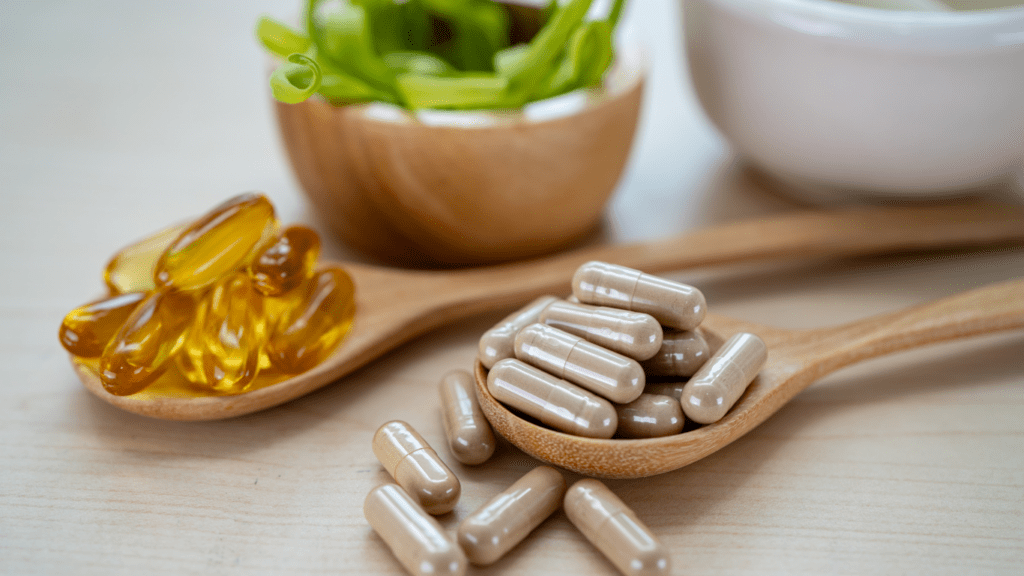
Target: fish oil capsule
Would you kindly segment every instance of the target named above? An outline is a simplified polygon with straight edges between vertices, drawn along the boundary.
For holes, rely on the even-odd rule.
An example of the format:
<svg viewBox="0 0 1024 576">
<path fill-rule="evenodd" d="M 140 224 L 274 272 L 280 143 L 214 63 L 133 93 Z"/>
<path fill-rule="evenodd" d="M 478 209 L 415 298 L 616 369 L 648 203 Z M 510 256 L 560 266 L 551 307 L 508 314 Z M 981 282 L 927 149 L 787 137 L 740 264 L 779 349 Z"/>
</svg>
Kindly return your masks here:
<svg viewBox="0 0 1024 576">
<path fill-rule="evenodd" d="M 685 419 L 678 399 L 667 396 L 644 393 L 632 402 L 616 406 L 618 417 L 617 436 L 624 438 L 653 438 L 677 434 L 681 432 L 685 423 Z"/>
<path fill-rule="evenodd" d="M 554 376 L 578 385 L 614 402 L 623 403 L 634 401 L 643 391 L 645 382 L 644 372 L 636 361 L 591 343 L 555 328 L 541 324 L 533 324 L 520 331 L 515 340 L 516 358 L 536 367 Z"/>
<path fill-rule="evenodd" d="M 696 422 L 703 424 L 713 423 L 721 419 L 736 402 L 756 376 L 767 360 L 767 347 L 761 338 L 751 333 L 739 333 L 732 336 L 690 379 L 684 387 L 680 402 L 683 410 L 687 417 Z"/>
<path fill-rule="evenodd" d="M 157 261 L 167 248 L 184 230 L 186 226 L 177 226 L 166 229 L 122 249 L 110 260 L 104 271 L 104 280 L 111 294 L 121 294 L 131 292 L 143 292 L 155 289 L 154 276 L 154 269 Z"/>
<path fill-rule="evenodd" d="M 73 310 L 66 315 L 59 330 L 59 339 L 67 351 L 81 358 L 92 358 L 99 357 L 108 343 L 147 295 L 141 291 L 118 295 L 88 303 Z"/>
<path fill-rule="evenodd" d="M 373 489 L 366 497 L 363 508 L 364 516 L 373 529 L 381 538 L 404 568 L 411 574 L 418 576 L 463 576 L 467 566 L 466 556 L 445 532 L 435 519 L 425 513 L 407 493 L 394 484 L 384 484 Z"/>
<path fill-rule="evenodd" d="M 128 395 L 142 390 L 162 374 L 168 366 L 168 362 L 181 347 L 187 335 L 187 329 L 194 318 L 196 303 L 191 293 L 161 290 L 152 293 L 136 308 L 107 345 L 100 359 L 99 370 L 104 389 L 114 395 Z"/>
<path fill-rule="evenodd" d="M 554 302 L 541 313 L 539 322 L 583 338 L 595 344 L 637 360 L 645 360 L 653 356 L 661 349 L 663 329 L 655 318 L 647 314 L 614 308 L 587 305 L 568 302 Z"/>
<path fill-rule="evenodd" d="M 568 518 L 593 545 L 599 550 L 624 574 L 631 576 L 670 574 L 670 557 L 665 549 L 649 530 L 624 503 L 601 482 L 591 479 L 577 481 L 568 491 L 564 499 L 564 509 Z"/>
<path fill-rule="evenodd" d="M 350 329 L 355 312 L 354 285 L 349 275 L 341 268 L 329 267 L 317 271 L 296 294 L 294 302 L 289 301 L 280 316 L 266 346 L 266 351 L 272 366 L 284 374 L 296 374 L 308 370 L 327 358 Z"/>
<path fill-rule="evenodd" d="M 236 393 L 245 391 L 253 382 L 259 370 L 260 350 L 267 338 L 266 320 L 263 305 L 264 297 L 256 291 L 248 275 L 238 270 L 219 280 L 207 296 L 200 301 L 193 324 L 183 350 L 177 357 L 178 368 L 191 382 L 208 386 L 216 391 Z"/>
<path fill-rule="evenodd" d="M 687 381 L 664 382 L 654 382 L 648 381 L 644 390 L 644 394 L 649 394 L 667 396 L 671 397 L 677 401 L 681 398 L 683 389 Z"/>
<path fill-rule="evenodd" d="M 522 477 L 507 489 L 494 497 L 463 521 L 458 528 L 457 541 L 471 562 L 478 565 L 489 565 L 501 558 L 560 507 L 566 491 L 566 483 L 561 473 L 551 467 L 539 466 Z"/>
<path fill-rule="evenodd" d="M 489 369 L 500 360 L 514 357 L 514 345 L 515 337 L 521 329 L 536 322 L 543 310 L 559 298 L 552 296 L 541 296 L 520 310 L 508 316 L 484 334 L 479 341 L 478 359 L 485 368 Z"/>
<path fill-rule="evenodd" d="M 710 351 L 707 341 L 699 332 L 690 330 L 674 331 L 665 332 L 661 348 L 653 357 L 641 363 L 647 376 L 676 376 L 687 377 L 692 375 L 709 359 Z"/>
<path fill-rule="evenodd" d="M 495 364 L 488 374 L 487 387 L 494 398 L 539 420 L 550 427 L 573 435 L 607 439 L 614 435 L 617 424 L 617 415 L 611 404 L 605 399 L 516 359 L 504 359 Z"/>
<path fill-rule="evenodd" d="M 423 438 L 407 423 L 400 421 L 392 421 L 380 426 L 374 437 L 372 447 L 374 454 L 384 467 L 395 480 L 412 498 L 421 507 L 432 515 L 444 514 L 452 510 L 456 504 L 461 494 L 461 486 L 458 479 Z"/>
<path fill-rule="evenodd" d="M 582 303 L 620 308 L 650 314 L 663 325 L 684 330 L 691 330 L 699 325 L 706 313 L 706 305 L 704 295 L 694 287 L 675 282 L 625 267 L 602 262 L 590 262 L 581 266 L 572 277 L 573 293 Z"/>
<path fill-rule="evenodd" d="M 258 253 L 249 267 L 255 289 L 266 296 L 278 296 L 297 287 L 313 274 L 320 251 L 320 241 L 316 231 L 304 226 L 290 226 L 282 231 L 275 241 Z"/>
<path fill-rule="evenodd" d="M 207 286 L 226 274 L 243 266 L 254 250 L 274 235 L 277 225 L 273 207 L 267 198 L 260 194 L 243 194 L 230 199 L 215 208 L 189 226 L 178 236 L 157 261 L 154 273 L 155 285 L 163 287 L 171 287 L 183 290 L 193 290 Z"/>
<path fill-rule="evenodd" d="M 455 370 L 448 373 L 443 377 L 439 386 L 442 408 L 442 420 L 451 453 L 457 460 L 468 465 L 478 465 L 489 459 L 494 452 L 496 444 L 491 428 L 480 408 L 474 387 L 475 385 L 472 375 L 463 370 Z"/>
</svg>

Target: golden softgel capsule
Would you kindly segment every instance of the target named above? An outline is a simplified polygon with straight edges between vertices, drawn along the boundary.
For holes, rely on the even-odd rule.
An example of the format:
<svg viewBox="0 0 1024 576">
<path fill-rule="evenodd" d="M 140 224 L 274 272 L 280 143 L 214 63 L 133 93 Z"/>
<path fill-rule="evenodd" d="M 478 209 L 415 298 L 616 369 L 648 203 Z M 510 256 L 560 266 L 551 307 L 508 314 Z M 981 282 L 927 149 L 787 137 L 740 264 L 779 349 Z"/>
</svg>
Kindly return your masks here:
<svg viewBox="0 0 1024 576">
<path fill-rule="evenodd" d="M 83 305 L 66 314 L 59 331 L 59 338 L 65 349 L 76 356 L 83 358 L 92 358 L 99 357 L 109 342 L 132 313 L 147 296 L 142 292 L 124 293 Z"/>
<path fill-rule="evenodd" d="M 458 479 L 442 461 L 426 441 L 407 423 L 400 421 L 393 421 L 380 426 L 373 439 L 372 450 L 377 458 L 392 477 L 413 499 L 416 503 L 429 513 L 435 515 L 447 513 L 453 509 L 461 495 L 461 485 Z"/>
<path fill-rule="evenodd" d="M 435 519 L 426 514 L 401 488 L 393 484 L 384 484 L 373 489 L 366 497 L 363 508 L 364 517 L 407 571 L 416 576 L 461 576 L 466 572 L 467 563 L 465 555 L 445 532 Z"/>
<path fill-rule="evenodd" d="M 706 303 L 703 294 L 694 287 L 665 279 L 622 266 L 597 261 L 584 264 L 575 273 L 572 280 L 572 292 L 582 303 L 619 308 L 650 314 L 663 325 L 682 330 L 691 330 L 700 324 L 706 313 Z"/>
<path fill-rule="evenodd" d="M 486 332 L 479 341 L 478 359 L 485 368 L 489 369 L 497 362 L 504 359 L 514 357 L 514 344 L 515 338 L 519 331 L 525 327 L 538 321 L 541 314 L 547 307 L 558 300 L 555 296 L 542 296 L 518 311 L 510 315 Z"/>
<path fill-rule="evenodd" d="M 685 330 L 681 331 L 674 330 L 665 332 L 661 348 L 653 357 L 641 363 L 647 376 L 672 376 L 687 377 L 692 375 L 710 358 L 710 350 L 706 339 L 697 331 Z"/>
<path fill-rule="evenodd" d="M 341 268 L 329 267 L 318 271 L 298 290 L 294 301 L 289 301 L 287 306 L 280 314 L 266 348 L 271 365 L 282 373 L 295 374 L 309 370 L 327 358 L 350 329 L 355 312 L 354 285 L 349 275 Z"/>
<path fill-rule="evenodd" d="M 265 196 L 258 194 L 242 194 L 226 201 L 187 227 L 174 241 L 157 261 L 154 274 L 155 284 L 162 287 L 171 287 L 181 290 L 194 290 L 211 284 L 229 272 L 241 268 L 259 245 L 273 237 L 277 227 L 273 206 Z"/>
<path fill-rule="evenodd" d="M 167 369 L 168 362 L 184 343 L 188 328 L 195 314 L 196 301 L 191 293 L 170 290 L 160 290 L 150 294 L 132 313 L 106 347 L 100 359 L 99 370 L 104 390 L 115 395 L 128 395 L 140 391 L 151 383 Z"/>
<path fill-rule="evenodd" d="M 662 575 L 670 573 L 670 558 L 666 550 L 650 531 L 623 502 L 602 483 L 592 479 L 585 479 L 577 482 L 569 489 L 564 499 L 564 510 L 571 523 L 626 576 Z"/>
<path fill-rule="evenodd" d="M 696 422 L 703 424 L 711 424 L 721 419 L 737 401 L 767 361 L 767 347 L 761 338 L 751 333 L 739 333 L 734 335 L 692 376 L 684 387 L 680 401 L 682 409 L 687 417 Z"/>
<path fill-rule="evenodd" d="M 492 498 L 479 509 L 465 519 L 458 527 L 457 541 L 472 563 L 479 565 L 489 565 L 501 558 L 560 507 L 566 490 L 566 483 L 560 472 L 550 467 L 540 466 L 525 475 L 504 491 Z"/>
<path fill-rule="evenodd" d="M 617 415 L 610 402 L 595 394 L 516 359 L 504 359 L 495 364 L 488 374 L 487 387 L 492 396 L 500 402 L 534 417 L 550 427 L 573 435 L 608 439 L 614 435 L 617 424 Z"/>
<path fill-rule="evenodd" d="M 661 326 L 655 318 L 647 314 L 614 308 L 587 305 L 565 301 L 551 303 L 541 314 L 539 322 L 583 338 L 595 344 L 637 360 L 645 360 L 655 355 L 662 347 L 663 331 Z"/>
<path fill-rule="evenodd" d="M 464 464 L 471 465 L 478 465 L 489 459 L 494 452 L 496 444 L 492 430 L 481 410 L 476 396 L 474 378 L 464 370 L 455 370 L 444 375 L 439 385 L 442 411 L 442 420 L 450 451 L 455 458 Z"/>
<path fill-rule="evenodd" d="M 320 241 L 316 232 L 308 227 L 295 225 L 285 228 L 271 244 L 258 253 L 250 266 L 250 273 L 256 290 L 267 296 L 278 296 L 294 289 L 313 274 L 320 251 Z"/>
<path fill-rule="evenodd" d="M 185 226 L 177 226 L 166 229 L 122 249 L 110 260 L 104 271 L 104 280 L 111 294 L 151 291 L 155 288 L 154 271 L 157 261 L 174 240 L 184 231 Z"/>
</svg>

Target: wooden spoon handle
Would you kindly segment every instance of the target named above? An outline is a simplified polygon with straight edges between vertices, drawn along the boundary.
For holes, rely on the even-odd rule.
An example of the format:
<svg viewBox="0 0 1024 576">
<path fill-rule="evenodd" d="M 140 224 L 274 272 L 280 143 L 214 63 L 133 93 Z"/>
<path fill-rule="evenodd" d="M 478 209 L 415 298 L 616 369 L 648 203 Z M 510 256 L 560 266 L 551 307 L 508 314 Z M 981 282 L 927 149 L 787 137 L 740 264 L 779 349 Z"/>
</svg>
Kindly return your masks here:
<svg viewBox="0 0 1024 576">
<path fill-rule="evenodd" d="M 894 352 L 938 342 L 995 332 L 1024 328 L 1024 278 L 985 287 L 897 312 L 870 318 L 835 328 L 804 332 L 798 338 L 805 343 L 791 350 L 790 354 L 803 362 L 791 362 L 793 366 L 804 364 L 798 369 L 810 371 L 800 381 L 808 384 L 837 369 L 850 364 Z"/>
<path fill-rule="evenodd" d="M 833 211 L 807 211 L 766 218 L 756 218 L 704 229 L 654 242 L 589 248 L 528 262 L 472 270 L 447 275 L 442 288 L 448 295 L 445 307 L 457 306 L 462 313 L 451 310 L 457 316 L 522 302 L 544 293 L 568 291 L 572 272 L 582 263 L 592 260 L 603 260 L 653 272 L 786 257 L 838 257 L 908 250 L 1016 242 L 1024 240 L 1024 207 L 986 203 L 959 203 L 937 206 L 859 208 Z"/>
</svg>

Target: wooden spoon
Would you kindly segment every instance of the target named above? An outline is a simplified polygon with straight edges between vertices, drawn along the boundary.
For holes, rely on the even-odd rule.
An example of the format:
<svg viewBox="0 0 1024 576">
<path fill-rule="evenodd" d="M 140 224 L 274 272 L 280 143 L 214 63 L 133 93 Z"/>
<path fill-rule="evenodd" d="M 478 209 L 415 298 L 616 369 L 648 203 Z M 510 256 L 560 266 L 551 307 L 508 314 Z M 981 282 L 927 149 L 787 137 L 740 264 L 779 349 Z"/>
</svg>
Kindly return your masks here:
<svg viewBox="0 0 1024 576">
<path fill-rule="evenodd" d="M 652 272 L 784 257 L 806 256 L 835 257 L 917 249 L 1004 243 L 1024 240 L 1024 207 L 989 204 L 958 204 L 943 206 L 896 208 L 865 208 L 842 211 L 804 211 L 763 219 L 753 219 L 701 230 L 664 240 L 641 244 L 601 246 L 520 263 L 456 271 L 413 271 L 344 263 L 355 284 L 357 312 L 351 332 L 328 360 L 311 370 L 274 385 L 233 396 L 185 397 L 144 393 L 121 397 L 106 393 L 95 370 L 76 361 L 72 364 L 86 388 L 104 401 L 131 412 L 170 420 L 211 420 L 236 416 L 272 407 L 307 394 L 355 370 L 401 344 L 439 325 L 485 311 L 512 307 L 545 293 L 566 291 L 573 270 L 588 260 L 605 260 Z"/>
<path fill-rule="evenodd" d="M 540 459 L 586 475 L 610 478 L 639 478 L 675 470 L 716 452 L 759 425 L 810 384 L 835 370 L 860 361 L 931 343 L 1000 331 L 1024 328 L 1024 279 L 990 286 L 901 311 L 875 317 L 838 327 L 803 331 L 784 330 L 709 314 L 701 327 L 713 350 L 737 332 L 750 332 L 762 336 L 769 348 L 767 364 L 730 412 L 719 422 L 674 436 L 639 440 L 600 440 L 569 435 L 539 426 L 512 413 L 489 394 L 486 384 L 487 372 L 478 361 L 475 368 L 478 395 L 484 413 L 496 431 L 524 451 Z"/>
</svg>

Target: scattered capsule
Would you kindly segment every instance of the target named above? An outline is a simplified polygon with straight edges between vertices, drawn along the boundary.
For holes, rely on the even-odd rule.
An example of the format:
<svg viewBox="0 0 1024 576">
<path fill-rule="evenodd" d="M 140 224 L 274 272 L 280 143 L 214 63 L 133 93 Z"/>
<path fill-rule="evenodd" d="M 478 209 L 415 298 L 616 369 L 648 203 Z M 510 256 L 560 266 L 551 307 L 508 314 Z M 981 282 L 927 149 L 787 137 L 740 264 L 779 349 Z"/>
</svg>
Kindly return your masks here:
<svg viewBox="0 0 1024 576">
<path fill-rule="evenodd" d="M 487 387 L 492 396 L 500 402 L 536 418 L 550 427 L 574 435 L 607 439 L 614 435 L 617 425 L 617 416 L 615 410 L 607 400 L 516 359 L 505 359 L 496 363 L 488 373 Z"/>
<path fill-rule="evenodd" d="M 751 333 L 738 333 L 733 336 L 692 376 L 683 389 L 681 400 L 681 407 L 688 418 L 702 424 L 711 424 L 721 419 L 737 401 L 767 361 L 767 347 L 761 338 Z"/>
<path fill-rule="evenodd" d="M 366 520 L 385 543 L 396 558 L 409 573 L 418 576 L 463 576 L 467 566 L 466 556 L 445 532 L 435 519 L 426 514 L 407 493 L 394 484 L 384 484 L 371 490 L 364 502 L 363 511 Z"/>
<path fill-rule="evenodd" d="M 690 330 L 676 331 L 665 332 L 661 348 L 653 357 L 641 363 L 645 373 L 649 376 L 674 376 L 687 377 L 692 375 L 709 359 L 710 351 L 707 341 L 699 332 Z"/>
<path fill-rule="evenodd" d="M 81 358 L 92 358 L 99 357 L 107 345 L 131 314 L 146 297 L 145 292 L 134 292 L 118 295 L 88 303 L 73 310 L 66 315 L 59 330 L 59 339 L 67 351 Z"/>
<path fill-rule="evenodd" d="M 478 359 L 485 368 L 489 369 L 500 360 L 514 357 L 514 344 L 515 338 L 519 331 L 526 326 L 537 322 L 543 310 L 558 299 L 553 296 L 542 296 L 518 311 L 508 316 L 484 334 L 479 341 Z"/>
<path fill-rule="evenodd" d="M 168 362 L 181 347 L 187 335 L 187 329 L 195 315 L 196 301 L 190 293 L 177 291 L 160 290 L 150 294 L 132 313 L 106 347 L 100 359 L 99 369 L 102 383 L 107 392 L 120 396 L 132 394 L 145 388 L 166 370 Z"/>
<path fill-rule="evenodd" d="M 598 345 L 637 360 L 645 360 L 655 355 L 662 346 L 663 331 L 661 326 L 655 318 L 647 314 L 614 308 L 595 306 L 566 302 L 555 302 L 546 308 L 540 316 L 540 322 L 583 338 Z"/>
<path fill-rule="evenodd" d="M 475 391 L 474 378 L 465 370 L 455 370 L 446 374 L 438 385 L 441 398 L 443 424 L 451 453 L 457 460 L 468 465 L 478 465 L 489 459 L 494 452 L 496 444 L 491 427 L 481 411 Z"/>
<path fill-rule="evenodd" d="M 507 489 L 494 497 L 463 521 L 458 528 L 457 541 L 471 562 L 478 565 L 490 565 L 506 554 L 560 507 L 566 491 L 566 483 L 561 473 L 551 467 L 539 466 L 522 477 Z"/>
<path fill-rule="evenodd" d="M 145 292 L 155 289 L 154 272 L 156 262 L 169 246 L 184 230 L 186 226 L 176 226 L 166 229 L 122 249 L 110 260 L 104 271 L 104 280 L 111 294 L 121 294 L 131 292 Z"/>
<path fill-rule="evenodd" d="M 564 499 L 564 509 L 568 518 L 593 545 L 600 550 L 626 576 L 670 574 L 670 557 L 665 549 L 649 530 L 624 503 L 601 482 L 591 479 L 585 479 L 577 482 L 568 490 Z"/>
<path fill-rule="evenodd" d="M 180 234 L 157 261 L 154 274 L 155 284 L 162 287 L 171 287 L 183 290 L 193 290 L 207 286 L 231 271 L 242 267 L 255 249 L 273 237 L 277 226 L 273 207 L 265 196 L 258 194 L 243 194 L 227 200 L 193 223 Z"/>
<path fill-rule="evenodd" d="M 217 282 L 208 296 L 201 300 L 183 350 L 178 356 L 177 366 L 190 381 L 208 386 L 216 391 L 236 393 L 245 391 L 253 382 L 259 370 L 260 350 L 267 337 L 266 321 L 263 303 L 264 297 L 255 290 L 248 275 L 239 271 L 227 276 Z"/>
<path fill-rule="evenodd" d="M 290 226 L 282 231 L 274 242 L 258 253 L 249 267 L 255 289 L 266 296 L 279 296 L 297 287 L 313 274 L 320 250 L 320 241 L 316 231 L 304 226 Z"/>
<path fill-rule="evenodd" d="M 461 486 L 458 479 L 423 438 L 407 423 L 400 421 L 392 421 L 380 426 L 373 439 L 372 450 L 376 457 L 395 480 L 412 498 L 415 502 L 432 515 L 444 514 L 452 510 L 456 504 L 461 494 Z"/>
<path fill-rule="evenodd" d="M 674 397 L 644 393 L 632 402 L 616 406 L 618 417 L 617 436 L 624 438 L 653 438 L 677 434 L 681 432 L 685 423 L 685 419 L 679 401 Z"/>
<path fill-rule="evenodd" d="M 582 303 L 620 308 L 650 314 L 663 325 L 684 330 L 691 330 L 699 325 L 706 313 L 706 303 L 703 294 L 694 287 L 675 282 L 618 265 L 595 261 L 584 264 L 575 273 L 572 280 L 574 294 Z"/>
<path fill-rule="evenodd" d="M 644 394 L 652 394 L 672 397 L 677 401 L 681 398 L 683 389 L 687 381 L 682 381 L 666 382 L 654 382 L 648 381 L 644 390 Z"/>
<path fill-rule="evenodd" d="M 319 270 L 306 283 L 296 296 L 297 301 L 290 304 L 281 314 L 266 347 L 271 366 L 286 374 L 294 374 L 304 372 L 326 359 L 349 330 L 355 313 L 354 286 L 350 276 L 340 268 L 329 267 Z"/>
<path fill-rule="evenodd" d="M 632 402 L 642 393 L 645 385 L 645 375 L 638 362 L 555 328 L 538 323 L 530 325 L 520 331 L 515 340 L 516 358 L 557 377 L 578 385 L 616 403 Z"/>
</svg>

